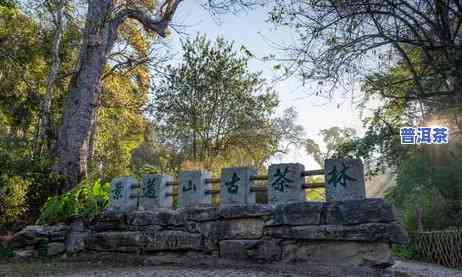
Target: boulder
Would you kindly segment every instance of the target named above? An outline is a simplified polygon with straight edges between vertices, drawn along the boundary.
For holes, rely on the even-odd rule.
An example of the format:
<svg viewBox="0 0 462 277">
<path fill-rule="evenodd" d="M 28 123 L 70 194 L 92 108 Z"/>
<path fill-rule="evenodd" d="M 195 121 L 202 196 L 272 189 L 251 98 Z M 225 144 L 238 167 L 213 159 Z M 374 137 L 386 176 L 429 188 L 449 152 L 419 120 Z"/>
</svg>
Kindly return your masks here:
<svg viewBox="0 0 462 277">
<path fill-rule="evenodd" d="M 351 225 L 365 223 L 389 223 L 395 221 L 397 217 L 393 208 L 390 204 L 384 201 L 384 199 L 372 199 L 358 200 L 354 200 L 338 202 L 326 202 L 324 205 L 324 209 L 325 219 L 324 224 L 338 224 Z"/>
<path fill-rule="evenodd" d="M 264 221 L 258 218 L 243 218 L 237 219 L 224 220 L 223 233 L 222 239 L 257 239 L 262 237 L 263 233 Z"/>
<path fill-rule="evenodd" d="M 66 253 L 70 254 L 74 254 L 80 252 L 84 250 L 86 245 L 85 241 L 89 236 L 90 232 L 70 232 L 65 242 L 66 252 Z"/>
<path fill-rule="evenodd" d="M 60 242 L 52 242 L 47 244 L 47 256 L 56 256 L 65 252 L 66 248 L 64 243 Z"/>
<path fill-rule="evenodd" d="M 64 241 L 66 233 L 69 229 L 69 227 L 63 224 L 59 224 L 57 225 L 33 225 L 27 226 L 22 230 L 15 234 L 12 239 L 8 241 L 8 247 L 13 248 L 22 248 L 30 245 L 34 245 L 40 241 L 48 241 L 52 242 L 59 241 Z"/>
<path fill-rule="evenodd" d="M 92 250 L 103 251 L 133 252 L 144 251 L 182 250 L 202 250 L 205 248 L 200 234 L 193 234 L 181 231 L 163 231 L 161 232 L 104 232 L 92 234 L 87 238 L 87 247 Z"/>
<path fill-rule="evenodd" d="M 307 226 L 287 226 L 267 227 L 264 234 L 277 238 L 300 240 L 322 240 L 345 241 L 381 242 L 404 244 L 408 243 L 408 238 L 406 232 L 402 229 L 400 225 L 393 223 L 389 224 L 379 223 L 368 223 L 364 224 L 347 226 L 339 225 L 321 225 L 317 226 L 313 225 Z"/>
<path fill-rule="evenodd" d="M 393 264 L 390 246 L 386 243 L 367 243 L 355 242 L 333 241 L 325 241 L 293 242 L 286 242 L 282 247 L 282 261 L 290 263 L 300 263 L 326 265 L 361 267 L 367 267 L 384 268 Z"/>
<path fill-rule="evenodd" d="M 271 262 L 275 261 L 280 260 L 281 256 L 281 249 L 275 241 L 263 240 L 224 240 L 219 242 L 220 254 L 220 258 L 239 260 L 251 260 L 259 262 Z"/>
<path fill-rule="evenodd" d="M 272 214 L 274 209 L 273 205 L 267 204 L 254 204 L 252 205 L 230 205 L 224 206 L 219 208 L 218 212 L 221 217 L 225 219 L 248 218 L 267 216 Z"/>
<path fill-rule="evenodd" d="M 266 225 L 290 225 L 294 226 L 299 225 L 318 225 L 320 222 L 321 214 L 323 207 L 323 202 L 297 202 L 295 203 L 283 204 L 277 205 L 274 211 L 273 217 L 273 221 Z"/>
<path fill-rule="evenodd" d="M 178 211 L 186 221 L 195 221 L 199 222 L 210 221 L 219 219 L 219 214 L 216 208 L 210 207 L 196 207 L 192 208 L 183 208 L 178 210 Z"/>
</svg>

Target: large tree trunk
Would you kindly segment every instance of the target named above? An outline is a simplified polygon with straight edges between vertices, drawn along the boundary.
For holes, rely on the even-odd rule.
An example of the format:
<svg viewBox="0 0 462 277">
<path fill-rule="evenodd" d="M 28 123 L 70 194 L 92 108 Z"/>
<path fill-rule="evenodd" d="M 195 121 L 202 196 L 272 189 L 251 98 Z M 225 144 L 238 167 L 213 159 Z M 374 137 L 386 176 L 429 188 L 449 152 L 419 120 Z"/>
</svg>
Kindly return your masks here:
<svg viewBox="0 0 462 277">
<path fill-rule="evenodd" d="M 88 2 L 88 9 L 85 29 L 79 59 L 79 66 L 72 77 L 69 87 L 69 92 L 64 104 L 62 123 L 59 130 L 56 148 L 57 152 L 57 159 L 53 168 L 54 172 L 63 177 L 64 182 L 59 191 L 63 192 L 72 189 L 82 178 L 86 176 L 91 130 L 94 123 L 98 97 L 101 91 L 101 76 L 109 54 L 117 38 L 118 27 L 129 17 L 139 21 L 147 29 L 157 33 L 161 36 L 165 36 L 165 32 L 177 7 L 181 0 L 166 0 L 160 8 L 160 16 L 156 17 L 151 15 L 144 9 L 137 6 L 126 6 L 114 14 L 112 0 L 94 0 Z"/>
</svg>

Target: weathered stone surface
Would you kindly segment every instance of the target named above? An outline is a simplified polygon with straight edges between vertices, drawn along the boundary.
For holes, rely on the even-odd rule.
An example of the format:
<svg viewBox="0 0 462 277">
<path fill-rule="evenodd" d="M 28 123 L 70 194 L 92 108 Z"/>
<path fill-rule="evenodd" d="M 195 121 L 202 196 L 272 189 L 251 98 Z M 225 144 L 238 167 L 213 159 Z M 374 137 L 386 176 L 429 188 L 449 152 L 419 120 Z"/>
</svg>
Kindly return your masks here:
<svg viewBox="0 0 462 277">
<path fill-rule="evenodd" d="M 127 214 L 127 221 L 128 225 L 133 226 L 148 226 L 152 225 L 167 226 L 181 226 L 185 224 L 185 222 L 182 214 L 170 209 L 160 209 L 160 208 L 154 211 L 135 211 Z"/>
<path fill-rule="evenodd" d="M 51 242 L 53 243 L 48 243 L 47 248 L 47 256 L 55 256 L 64 253 L 66 249 L 65 244 L 60 242 Z"/>
<path fill-rule="evenodd" d="M 229 259 L 233 259 L 242 260 L 249 259 L 249 256 L 247 250 L 253 248 L 257 244 L 258 240 L 222 240 L 224 241 L 220 241 L 219 245 L 220 253 L 220 257 Z"/>
<path fill-rule="evenodd" d="M 263 233 L 264 221 L 258 218 L 243 218 L 241 219 L 232 219 L 224 221 L 224 226 L 223 239 L 256 239 L 262 237 Z"/>
<path fill-rule="evenodd" d="M 141 191 L 139 207 L 142 210 L 151 210 L 159 208 L 173 208 L 173 200 L 172 196 L 167 196 L 168 193 L 172 193 L 173 189 L 173 186 L 167 186 L 167 183 L 172 181 L 174 179 L 169 176 L 158 175 L 154 174 L 146 174 L 143 178 L 141 185 Z"/>
<path fill-rule="evenodd" d="M 66 253 L 70 254 L 74 254 L 82 251 L 85 250 L 86 245 L 85 241 L 86 241 L 90 234 L 90 232 L 75 232 L 71 231 L 67 236 L 65 243 Z"/>
<path fill-rule="evenodd" d="M 256 175 L 256 170 L 252 168 L 244 167 L 240 168 L 224 168 L 222 171 L 220 187 L 220 206 L 233 205 L 238 205 L 255 204 L 256 202 L 255 193 L 250 190 L 252 182 L 250 178 Z"/>
<path fill-rule="evenodd" d="M 320 222 L 321 214 L 323 207 L 323 202 L 298 202 L 296 203 L 292 203 L 279 205 L 274 209 L 273 220 L 266 225 L 318 225 Z"/>
<path fill-rule="evenodd" d="M 271 204 L 294 202 L 304 202 L 304 189 L 301 187 L 304 183 L 304 177 L 301 176 L 304 171 L 304 165 L 297 163 L 289 163 L 287 164 L 273 164 L 269 166 L 268 175 L 268 199 Z"/>
<path fill-rule="evenodd" d="M 267 227 L 264 233 L 276 238 L 292 239 L 297 240 L 323 240 L 346 241 L 382 242 L 388 242 L 400 244 L 406 244 L 408 240 L 406 232 L 397 224 L 393 223 L 388 224 L 380 223 L 368 223 L 364 224 L 347 226 L 339 225 L 325 225 L 295 226 L 291 227 L 287 226 Z"/>
<path fill-rule="evenodd" d="M 68 231 L 69 227 L 62 224 L 56 225 L 33 225 L 25 227 L 24 229 L 14 235 L 12 239 L 8 242 L 8 246 L 12 248 L 21 248 L 25 246 L 32 245 L 36 244 L 39 241 L 64 241 L 66 232 Z"/>
<path fill-rule="evenodd" d="M 119 177 L 113 179 L 111 183 L 111 190 L 109 198 L 109 205 L 108 210 L 122 213 L 134 210 L 138 207 L 138 201 L 137 197 L 132 197 L 132 195 L 137 195 L 136 187 L 140 186 L 139 182 L 133 177 Z"/>
<path fill-rule="evenodd" d="M 246 218 L 266 216 L 271 215 L 273 212 L 274 206 L 269 204 L 257 204 L 253 205 L 230 206 L 220 207 L 218 211 L 220 217 L 227 219 L 240 218 Z"/>
<path fill-rule="evenodd" d="M 326 199 L 329 202 L 334 201 L 357 200 L 365 199 L 366 197 L 363 165 L 361 160 L 347 160 L 325 159 Z"/>
<path fill-rule="evenodd" d="M 201 222 L 198 227 L 199 228 L 199 232 L 205 237 L 209 239 L 217 241 L 217 240 L 222 239 L 224 238 L 225 230 L 225 225 L 224 221 L 210 221 L 206 222 Z"/>
<path fill-rule="evenodd" d="M 193 208 L 187 208 L 179 209 L 178 212 L 185 220 L 192 221 L 202 222 L 205 221 L 217 220 L 219 218 L 219 214 L 217 209 L 213 207 L 195 207 Z"/>
<path fill-rule="evenodd" d="M 283 247 L 282 261 L 292 263 L 314 263 L 324 265 L 349 266 L 360 266 L 383 267 L 387 267 L 393 263 L 390 246 L 386 243 L 367 243 L 331 241 L 333 242 L 288 242 Z"/>
<path fill-rule="evenodd" d="M 337 202 L 328 202 L 324 203 L 325 215 L 325 224 L 342 224 L 347 225 L 351 224 L 372 223 L 389 223 L 395 221 L 397 218 L 393 207 L 382 199 L 372 199 L 356 200 Z"/>
<path fill-rule="evenodd" d="M 247 250 L 247 254 L 254 260 L 258 261 L 259 262 L 271 262 L 278 261 L 281 259 L 282 251 L 281 247 L 279 245 L 279 241 L 277 240 L 259 240 L 254 247 Z"/>
<path fill-rule="evenodd" d="M 92 234 L 87 241 L 88 248 L 93 250 L 106 251 L 134 252 L 143 251 L 183 250 L 204 250 L 205 248 L 200 234 L 193 234 L 181 231 L 163 231 L 161 232 L 107 232 Z"/>
<path fill-rule="evenodd" d="M 89 229 L 97 232 L 112 231 L 123 231 L 128 230 L 127 217 L 126 213 L 120 213 L 117 211 L 110 210 L 106 210 L 106 211 L 95 218 L 90 224 Z"/>
<path fill-rule="evenodd" d="M 36 257 L 38 256 L 38 252 L 36 250 L 32 249 L 18 249 L 13 251 L 15 257 L 23 258 L 27 258 Z"/>
<path fill-rule="evenodd" d="M 212 206 L 212 199 L 211 194 L 206 193 L 209 187 L 205 182 L 205 180 L 211 177 L 210 173 L 206 171 L 186 171 L 179 173 L 178 178 L 179 186 L 178 207 L 182 208 L 189 207 L 208 206 Z"/>
</svg>

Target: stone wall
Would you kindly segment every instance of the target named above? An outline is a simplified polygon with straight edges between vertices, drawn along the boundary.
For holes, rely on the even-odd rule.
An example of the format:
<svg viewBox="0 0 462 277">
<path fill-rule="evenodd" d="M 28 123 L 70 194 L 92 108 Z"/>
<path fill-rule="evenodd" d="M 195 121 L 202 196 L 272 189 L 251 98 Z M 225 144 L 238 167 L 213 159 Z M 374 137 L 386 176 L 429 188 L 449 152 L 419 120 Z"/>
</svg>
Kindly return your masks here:
<svg viewBox="0 0 462 277">
<path fill-rule="evenodd" d="M 287 263 L 292 264 L 307 263 L 346 266 L 364 266 L 378 268 L 386 267 L 392 264 L 390 247 L 391 243 L 402 244 L 407 243 L 407 235 L 398 224 L 392 207 L 381 199 L 367 199 L 341 202 L 322 203 L 318 202 L 302 202 L 274 205 L 227 206 L 219 208 L 191 208 L 175 210 L 163 209 L 122 213 L 107 212 L 90 222 L 78 220 L 69 226 L 62 225 L 52 226 L 31 226 L 16 234 L 9 244 L 16 248 L 31 247 L 39 241 L 45 240 L 50 243 L 62 243 L 65 247 L 60 253 L 66 251 L 71 254 L 83 251 L 135 253 L 154 256 L 171 254 L 224 259 L 262 263 Z"/>
</svg>

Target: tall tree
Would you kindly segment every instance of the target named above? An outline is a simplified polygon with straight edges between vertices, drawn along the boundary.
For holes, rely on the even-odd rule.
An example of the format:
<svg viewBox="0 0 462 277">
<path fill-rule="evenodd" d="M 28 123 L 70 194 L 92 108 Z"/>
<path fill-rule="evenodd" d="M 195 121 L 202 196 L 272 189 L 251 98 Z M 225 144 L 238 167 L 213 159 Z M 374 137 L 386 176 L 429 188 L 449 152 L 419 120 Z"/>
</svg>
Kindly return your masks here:
<svg viewBox="0 0 462 277">
<path fill-rule="evenodd" d="M 86 175 L 91 131 L 95 118 L 96 107 L 101 91 L 101 79 L 104 67 L 118 37 L 118 30 L 121 24 L 128 19 L 132 19 L 141 23 L 145 29 L 156 33 L 162 37 L 166 36 L 168 26 L 181 0 L 166 0 L 160 7 L 156 14 L 151 13 L 140 3 L 136 1 L 125 2 L 119 5 L 114 0 L 97 0 L 88 2 L 88 7 L 85 28 L 83 35 L 78 67 L 72 77 L 69 87 L 69 93 L 64 103 L 62 124 L 59 129 L 57 145 L 57 159 L 53 169 L 57 174 L 65 178 L 61 190 L 65 191 L 70 189 L 74 186 Z"/>
</svg>

